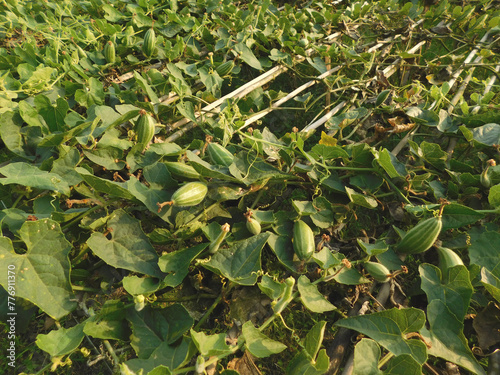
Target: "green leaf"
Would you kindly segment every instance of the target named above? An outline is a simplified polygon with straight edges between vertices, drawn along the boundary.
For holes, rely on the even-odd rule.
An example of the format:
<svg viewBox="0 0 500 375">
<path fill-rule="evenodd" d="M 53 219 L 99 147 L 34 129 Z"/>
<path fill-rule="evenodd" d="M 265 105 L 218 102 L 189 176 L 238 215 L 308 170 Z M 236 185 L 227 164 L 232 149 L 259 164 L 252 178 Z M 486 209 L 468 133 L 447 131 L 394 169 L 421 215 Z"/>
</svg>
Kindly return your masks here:
<svg viewBox="0 0 500 375">
<path fill-rule="evenodd" d="M 23 100 L 19 102 L 19 113 L 22 118 L 28 125 L 33 126 L 37 126 L 41 128 L 45 127 L 43 123 L 40 121 L 40 117 L 37 110 L 29 104 L 27 100 Z"/>
<path fill-rule="evenodd" d="M 325 328 L 327 323 L 324 321 L 319 321 L 310 329 L 306 336 L 304 343 L 304 347 L 306 351 L 314 361 L 320 350 L 323 341 Z"/>
<path fill-rule="evenodd" d="M 69 279 L 70 265 L 68 255 L 72 247 L 70 243 L 66 240 L 57 222 L 47 219 L 35 221 L 28 221 L 23 224 L 19 232 L 20 239 L 25 243 L 28 250 L 23 254 L 15 254 L 11 239 L 4 237 L 0 237 L 0 267 L 5 270 L 11 270 L 14 266 L 16 285 L 16 296 L 26 299 L 38 306 L 46 313 L 57 320 L 71 312 L 76 306 L 76 302 L 72 302 L 73 294 Z M 6 271 L 0 277 L 0 283 L 7 291 L 9 285 Z"/>
<path fill-rule="evenodd" d="M 309 279 L 303 275 L 298 278 L 298 289 L 302 303 L 310 310 L 317 313 L 322 313 L 336 309 L 336 307 L 328 301 L 325 298 L 318 290 L 317 286 L 311 283 Z"/>
<path fill-rule="evenodd" d="M 200 75 L 200 79 L 210 93 L 211 92 L 215 97 L 219 95 L 222 85 L 224 81 L 215 70 L 209 71 L 207 67 L 202 67 L 198 69 Z"/>
<path fill-rule="evenodd" d="M 131 344 L 139 359 L 147 359 L 164 343 L 168 345 L 175 343 L 180 338 L 192 327 L 194 321 L 184 307 L 178 303 L 165 308 L 157 309 L 147 306 L 139 312 L 132 308 L 127 310 L 127 319 L 131 324 L 132 331 L 131 340 Z"/>
<path fill-rule="evenodd" d="M 160 212 L 158 212 L 158 207 L 157 203 L 161 203 L 170 200 L 171 195 L 162 189 L 149 188 L 145 184 L 141 183 L 137 178 L 131 178 L 127 181 L 126 185 L 129 192 L 131 194 L 137 199 L 143 203 L 149 210 L 159 216 L 163 219 L 167 221 L 166 218 L 168 215 L 169 210 L 163 210 Z"/>
<path fill-rule="evenodd" d="M 190 331 L 193 340 L 199 352 L 204 356 L 218 356 L 227 354 L 231 353 L 231 349 L 226 343 L 226 334 L 224 333 L 209 335 L 207 335 L 203 332 L 197 332 L 192 329 Z"/>
<path fill-rule="evenodd" d="M 326 129 L 336 132 L 337 131 L 343 129 L 358 120 L 366 116 L 369 111 L 364 107 L 360 107 L 349 111 L 333 117 L 328 120 L 325 124 Z"/>
<path fill-rule="evenodd" d="M 500 278 L 500 254 L 498 251 L 498 245 L 500 242 L 500 233 L 496 232 L 482 232 L 468 249 L 471 264 L 475 264 L 484 267 L 494 275 L 495 277 Z"/>
<path fill-rule="evenodd" d="M 161 278 L 163 275 L 158 267 L 158 256 L 143 231 L 140 225 L 140 221 L 128 215 L 122 210 L 117 210 L 110 215 L 107 225 L 111 232 L 112 237 L 110 240 L 100 232 L 94 232 L 87 241 L 87 244 L 94 253 L 108 264 L 117 268 L 121 268 Z"/>
<path fill-rule="evenodd" d="M 150 100 L 153 104 L 157 104 L 161 102 L 160 101 L 158 97 L 148 83 L 146 79 L 145 79 L 136 71 L 134 71 L 134 78 L 138 84 L 144 91 L 148 96 Z"/>
<path fill-rule="evenodd" d="M 43 171 L 32 165 L 22 162 L 15 162 L 0 168 L 0 174 L 5 176 L 4 178 L 0 178 L 0 184 L 6 185 L 7 184 L 16 184 L 46 190 L 51 190 L 69 196 L 70 194 L 69 184 L 60 176 L 54 173 Z"/>
<path fill-rule="evenodd" d="M 130 331 L 125 320 L 125 311 L 123 302 L 116 300 L 109 300 L 108 299 L 97 314 L 92 316 L 87 320 L 83 332 L 87 335 L 101 339 L 125 340 L 129 339 Z"/>
<path fill-rule="evenodd" d="M 268 242 L 270 247 L 275 254 L 281 264 L 282 264 L 290 270 L 296 273 L 296 268 L 293 261 L 294 253 L 291 240 L 288 236 L 279 236 L 271 232 Z"/>
<path fill-rule="evenodd" d="M 412 357 L 420 364 L 426 363 L 427 358 L 427 352 L 425 344 L 421 341 L 417 339 L 405 339 L 406 334 L 417 332 L 424 326 L 425 320 L 425 315 L 423 311 L 415 308 L 399 309 L 394 308 L 392 309 L 361 316 L 352 317 L 338 321 L 335 325 L 355 330 L 368 336 L 375 340 L 382 346 L 396 355 L 408 354 Z"/>
<path fill-rule="evenodd" d="M 356 344 L 354 351 L 354 356 L 353 375 L 381 375 L 384 373 L 378 369 L 378 363 L 380 359 L 381 351 L 379 345 L 373 340 L 364 338 Z"/>
<path fill-rule="evenodd" d="M 488 196 L 488 200 L 490 205 L 495 208 L 500 208 L 500 183 L 496 185 L 491 187 Z"/>
<path fill-rule="evenodd" d="M 481 268 L 481 278 L 480 280 L 483 285 L 486 289 L 493 297 L 497 302 L 500 302 L 500 279 L 495 276 L 489 271 L 485 268 L 483 268 L 485 267 Z"/>
<path fill-rule="evenodd" d="M 282 296 L 285 288 L 284 284 L 279 282 L 273 278 L 267 275 L 263 275 L 260 282 L 258 284 L 259 289 L 270 298 L 274 301 L 279 299 L 280 296 Z"/>
<path fill-rule="evenodd" d="M 461 266 L 450 268 L 444 280 L 440 280 L 442 278 L 440 269 L 430 264 L 421 264 L 419 268 L 421 279 L 421 287 L 427 295 L 429 302 L 436 299 L 442 301 L 456 317 L 459 322 L 463 320 L 468 309 L 473 290 L 469 277 L 469 273 L 465 266 Z"/>
<path fill-rule="evenodd" d="M 448 157 L 448 153 L 442 150 L 438 144 L 437 144 L 424 141 L 420 144 L 420 148 L 422 153 L 421 157 L 428 163 L 432 166 L 439 170 L 443 170 L 446 168 L 446 164 Z"/>
<path fill-rule="evenodd" d="M 473 138 L 476 142 L 486 146 L 492 146 L 495 144 L 500 144 L 500 125 L 495 123 L 489 123 L 482 126 L 474 128 L 472 131 Z"/>
<path fill-rule="evenodd" d="M 326 72 L 327 70 L 325 62 L 320 58 L 322 57 L 315 57 L 312 59 L 308 57 L 307 56 L 307 60 L 318 72 L 322 74 Z"/>
<path fill-rule="evenodd" d="M 148 358 L 135 358 L 127 361 L 126 364 L 131 370 L 137 373 L 142 370 L 145 373 L 150 373 L 160 366 L 166 367 L 169 370 L 173 370 L 179 368 L 191 359 L 195 355 L 192 343 L 190 339 L 183 337 L 180 343 L 170 345 L 165 341 L 160 343 Z"/>
<path fill-rule="evenodd" d="M 324 247 L 321 251 L 313 253 L 313 260 L 322 268 L 320 269 L 326 270 L 330 268 L 340 266 L 342 259 L 344 259 L 344 255 L 340 253 L 332 253 L 328 247 Z"/>
<path fill-rule="evenodd" d="M 270 235 L 268 232 L 256 235 L 244 240 L 233 243 L 231 247 L 218 250 L 208 261 L 199 261 L 202 266 L 225 277 L 234 282 L 241 285 L 254 285 L 257 280 L 257 274 L 261 269 L 261 252 Z"/>
<path fill-rule="evenodd" d="M 433 346 L 429 350 L 429 354 L 457 364 L 478 375 L 485 375 L 486 373 L 478 363 L 468 346 L 467 341 L 463 333 L 463 321 L 457 319 L 454 313 L 450 311 L 446 305 L 440 300 L 433 300 L 427 306 L 427 313 L 430 329 L 423 328 L 420 332 L 427 342 Z"/>
<path fill-rule="evenodd" d="M 85 324 L 85 322 L 70 328 L 61 328 L 57 330 L 53 330 L 47 334 L 37 334 L 36 344 L 39 348 L 47 352 L 53 357 L 67 355 L 77 349 L 85 336 L 83 331 Z"/>
<path fill-rule="evenodd" d="M 167 274 L 163 281 L 163 285 L 174 287 L 178 286 L 188 274 L 190 265 L 193 260 L 199 256 L 208 245 L 208 243 L 203 243 L 190 248 L 180 250 L 163 255 L 159 259 L 158 264 L 161 271 Z"/>
<path fill-rule="evenodd" d="M 0 134 L 6 148 L 11 151 L 15 154 L 22 157 L 26 159 L 34 159 L 34 155 L 27 155 L 27 149 L 21 130 L 23 124 L 23 120 L 17 112 L 9 111 L 4 113 L 0 114 Z"/>
<path fill-rule="evenodd" d="M 83 152 L 88 159 L 94 163 L 100 165 L 109 170 L 120 170 L 124 168 L 126 164 L 122 161 L 123 157 L 123 150 L 115 147 L 99 147 L 95 149 L 90 151 L 83 150 Z"/>
<path fill-rule="evenodd" d="M 49 132 L 61 131 L 65 129 L 65 117 L 69 108 L 69 104 L 65 99 L 59 98 L 56 101 L 56 106 L 52 105 L 51 100 L 47 96 L 43 95 L 39 95 L 34 98 L 34 103 L 39 114 L 44 120 L 48 128 Z"/>
<path fill-rule="evenodd" d="M 407 173 L 405 166 L 400 162 L 397 159 L 394 155 L 385 148 L 381 151 L 377 151 L 373 149 L 372 150 L 373 155 L 377 161 L 380 166 L 384 169 L 390 178 L 401 177 L 405 177 Z"/>
<path fill-rule="evenodd" d="M 344 267 L 334 278 L 338 283 L 345 285 L 357 285 L 370 282 L 370 280 L 362 275 L 359 271 L 354 268 L 348 268 Z"/>
<path fill-rule="evenodd" d="M 229 170 L 227 167 L 223 167 L 209 164 L 203 160 L 191 151 L 187 150 L 186 154 L 191 166 L 202 176 L 212 178 L 220 179 L 220 180 L 236 182 L 241 182 L 241 181 L 229 175 Z"/>
<path fill-rule="evenodd" d="M 411 356 L 403 354 L 403 355 L 398 356 L 391 359 L 384 370 L 384 374 L 389 375 L 422 375 L 422 366 L 414 360 Z"/>
<path fill-rule="evenodd" d="M 124 289 L 130 294 L 134 296 L 139 295 L 149 295 L 155 292 L 161 287 L 161 283 L 156 278 L 148 277 L 140 277 L 133 275 L 124 277 L 122 281 Z"/>
<path fill-rule="evenodd" d="M 52 166 L 51 172 L 56 174 L 60 176 L 64 176 L 64 178 L 69 185 L 70 186 L 76 185 L 82 181 L 82 178 L 79 174 L 75 169 L 80 161 L 80 154 L 77 149 L 68 147 L 61 146 L 59 152 L 59 158 L 55 160 Z"/>
<path fill-rule="evenodd" d="M 380 188 L 384 182 L 383 178 L 377 175 L 373 174 L 367 174 L 361 173 L 353 176 L 349 178 L 349 183 L 354 186 L 361 190 L 373 192 Z"/>
<path fill-rule="evenodd" d="M 346 151 L 342 147 L 336 146 L 329 146 L 322 144 L 316 144 L 312 148 L 309 154 L 317 158 L 322 158 L 325 160 L 329 160 L 339 158 L 343 158 L 347 159 L 349 157 Z"/>
<path fill-rule="evenodd" d="M 259 358 L 264 358 L 274 354 L 280 353 L 287 348 L 285 345 L 277 341 L 272 340 L 263 334 L 257 329 L 256 329 L 251 321 L 248 321 L 242 325 L 242 335 L 245 342 L 245 347 L 249 350 L 251 354 Z"/>
<path fill-rule="evenodd" d="M 359 239 L 357 239 L 357 243 L 361 248 L 367 255 L 372 256 L 377 255 L 383 253 L 388 250 L 388 246 L 385 242 L 384 240 L 376 240 L 375 243 L 371 244 L 370 243 L 366 243 Z"/>
<path fill-rule="evenodd" d="M 291 201 L 293 207 L 297 212 L 300 216 L 305 216 L 315 214 L 317 211 L 312 202 L 310 201 L 298 201 L 292 200 L 292 203 Z"/>
<path fill-rule="evenodd" d="M 317 356 L 315 361 L 311 361 L 310 357 L 306 351 L 302 351 L 293 358 L 288 365 L 286 375 L 323 375 L 328 370 L 330 361 L 325 349 L 322 349 Z"/>
<path fill-rule="evenodd" d="M 103 83 L 97 79 L 92 76 L 89 80 L 89 88 L 81 89 L 76 90 L 75 95 L 75 99 L 81 106 L 89 108 L 93 105 L 100 105 L 104 104 L 105 95 Z"/>
<path fill-rule="evenodd" d="M 155 368 L 147 373 L 147 375 L 171 375 L 169 368 L 163 365 L 161 365 L 156 367 Z"/>
<path fill-rule="evenodd" d="M 324 332 L 326 325 L 326 321 L 320 321 L 315 324 L 307 334 L 303 344 L 304 349 L 297 354 L 290 362 L 287 369 L 287 374 L 302 375 L 320 375 L 325 373 L 329 366 L 330 361 L 324 349 L 320 350 L 324 336 Z"/>
<path fill-rule="evenodd" d="M 247 64 L 253 68 L 259 70 L 263 70 L 261 63 L 250 49 L 244 42 L 240 42 L 233 47 L 236 52 L 240 55 L 241 60 L 242 60 Z"/>
<path fill-rule="evenodd" d="M 144 167 L 143 172 L 145 178 L 149 184 L 150 188 L 155 189 L 167 189 L 171 188 L 173 189 L 178 187 L 178 183 L 172 178 L 170 173 L 168 169 L 164 163 L 160 163 L 156 162 L 148 165 Z"/>
<path fill-rule="evenodd" d="M 189 101 L 182 101 L 176 105 L 177 110 L 181 113 L 182 116 L 186 118 L 195 123 L 197 123 L 197 117 L 196 117 L 193 104 Z"/>
<path fill-rule="evenodd" d="M 348 187 L 345 187 L 346 192 L 350 200 L 353 204 L 372 209 L 376 208 L 378 205 L 377 201 L 373 198 L 369 196 L 361 194 L 356 192 L 352 189 Z"/>
<path fill-rule="evenodd" d="M 436 356 L 457 364 L 476 374 L 486 374 L 481 367 L 470 350 L 463 332 L 463 320 L 468 309 L 473 290 L 469 277 L 469 273 L 465 266 L 457 266 L 449 269 L 448 276 L 445 280 L 441 281 L 441 272 L 437 267 L 427 264 L 422 264 L 419 268 L 422 280 L 422 288 L 427 295 L 429 303 L 427 307 L 427 317 L 429 324 L 429 329 L 423 328 L 420 334 L 430 343 L 429 354 Z"/>
<path fill-rule="evenodd" d="M 426 110 L 416 107 L 411 107 L 407 109 L 406 114 L 416 122 L 424 124 L 428 126 L 437 126 L 440 122 L 439 115 L 434 112 L 430 110 Z"/>
<path fill-rule="evenodd" d="M 126 188 L 126 183 L 122 183 L 113 181 L 95 176 L 86 169 L 82 168 L 76 168 L 77 171 L 83 179 L 87 184 L 98 192 L 108 194 L 112 196 L 122 198 L 128 200 L 134 200 L 134 195 L 129 192 Z"/>
<path fill-rule="evenodd" d="M 443 224 L 443 231 L 450 229 L 460 228 L 464 226 L 472 224 L 484 218 L 484 214 L 473 209 L 469 207 L 454 203 L 445 206 L 443 212 L 442 220 Z"/>
</svg>

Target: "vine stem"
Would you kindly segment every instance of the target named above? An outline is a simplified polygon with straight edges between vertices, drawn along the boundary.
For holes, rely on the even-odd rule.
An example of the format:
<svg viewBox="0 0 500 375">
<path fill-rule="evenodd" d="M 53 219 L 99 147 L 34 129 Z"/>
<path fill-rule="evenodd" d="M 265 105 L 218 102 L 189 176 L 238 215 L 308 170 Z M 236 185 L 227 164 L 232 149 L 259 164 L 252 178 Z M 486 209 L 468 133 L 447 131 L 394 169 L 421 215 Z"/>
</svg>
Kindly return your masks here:
<svg viewBox="0 0 500 375">
<path fill-rule="evenodd" d="M 217 306 L 222 300 L 223 296 L 229 292 L 233 287 L 235 285 L 232 281 L 228 283 L 227 287 L 223 288 L 221 292 L 217 298 L 212 304 L 199 321 L 194 327 L 194 330 L 198 330 L 209 317 L 210 315 Z"/>
<path fill-rule="evenodd" d="M 51 368 L 52 364 L 53 363 L 50 363 L 48 364 L 35 374 L 36 375 L 41 375 L 45 374 L 46 371 Z"/>
<path fill-rule="evenodd" d="M 113 359 L 115 366 L 118 366 L 120 362 L 120 360 L 116 354 L 113 348 L 109 342 L 108 340 L 104 339 L 103 342 L 106 348 L 110 354 Z"/>
<path fill-rule="evenodd" d="M 202 317 L 194 327 L 193 329 L 196 330 L 198 330 L 209 317 L 213 311 L 221 301 L 223 293 L 221 291 L 221 293 L 217 298 L 212 304 Z"/>
<path fill-rule="evenodd" d="M 77 264 L 78 264 L 81 259 L 86 255 L 89 250 L 89 248 L 87 244 L 83 244 L 80 251 L 77 256 L 73 259 L 72 264 L 76 265 Z"/>
<path fill-rule="evenodd" d="M 395 355 L 391 352 L 389 352 L 379 361 L 378 366 L 379 370 L 380 369 Z"/>
<path fill-rule="evenodd" d="M 86 211 L 79 215 L 75 218 L 68 222 L 68 223 L 61 227 L 62 232 L 66 231 L 66 230 L 84 217 L 103 207 L 98 205 L 90 208 Z"/>
</svg>

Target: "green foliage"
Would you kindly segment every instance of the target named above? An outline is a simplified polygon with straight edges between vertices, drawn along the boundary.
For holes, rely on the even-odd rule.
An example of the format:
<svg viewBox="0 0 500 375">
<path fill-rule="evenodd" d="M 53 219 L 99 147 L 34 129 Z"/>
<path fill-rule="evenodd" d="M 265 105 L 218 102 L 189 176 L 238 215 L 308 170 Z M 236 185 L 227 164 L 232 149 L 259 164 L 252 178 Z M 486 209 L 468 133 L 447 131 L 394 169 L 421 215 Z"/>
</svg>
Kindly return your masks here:
<svg viewBox="0 0 500 375">
<path fill-rule="evenodd" d="M 264 374 L 322 375 L 330 369 L 329 342 L 344 327 L 366 336 L 354 345 L 354 374 L 420 374 L 429 361 L 441 371 L 448 360 L 475 374 L 484 374 L 487 357 L 479 362 L 471 348 L 474 344 L 487 353 L 500 342 L 484 329 L 500 300 L 499 216 L 500 211 L 499 122 L 498 57 L 494 45 L 500 14 L 491 4 L 457 6 L 447 1 L 425 8 L 418 2 L 386 1 L 294 4 L 269 1 L 112 1 L 88 2 L 8 0 L 0 8 L 0 224 L 0 314 L 3 323 L 15 311 L 17 322 L 18 372 L 88 373 L 80 367 L 104 357 L 97 347 L 110 353 L 100 364 L 127 374 L 202 373 L 213 364 L 221 374 L 234 374 L 234 363 L 253 360 Z M 369 313 L 351 316 L 359 301 Z M 465 321 L 470 314 L 477 314 L 471 331 Z M 387 287 L 392 297 L 381 300 Z"/>
</svg>

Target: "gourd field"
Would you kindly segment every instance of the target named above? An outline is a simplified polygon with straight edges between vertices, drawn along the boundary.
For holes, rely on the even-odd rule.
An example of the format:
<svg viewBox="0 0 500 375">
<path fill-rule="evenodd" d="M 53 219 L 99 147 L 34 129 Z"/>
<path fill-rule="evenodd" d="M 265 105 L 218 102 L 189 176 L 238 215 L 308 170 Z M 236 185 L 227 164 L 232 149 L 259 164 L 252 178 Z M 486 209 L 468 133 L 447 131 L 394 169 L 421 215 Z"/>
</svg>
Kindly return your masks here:
<svg viewBox="0 0 500 375">
<path fill-rule="evenodd" d="M 348 375 L 419 375 L 500 374 L 500 25 L 499 0 L 398 1 L 264 0 L 0 0 L 0 373 L 4 374 L 243 375 Z"/>
</svg>

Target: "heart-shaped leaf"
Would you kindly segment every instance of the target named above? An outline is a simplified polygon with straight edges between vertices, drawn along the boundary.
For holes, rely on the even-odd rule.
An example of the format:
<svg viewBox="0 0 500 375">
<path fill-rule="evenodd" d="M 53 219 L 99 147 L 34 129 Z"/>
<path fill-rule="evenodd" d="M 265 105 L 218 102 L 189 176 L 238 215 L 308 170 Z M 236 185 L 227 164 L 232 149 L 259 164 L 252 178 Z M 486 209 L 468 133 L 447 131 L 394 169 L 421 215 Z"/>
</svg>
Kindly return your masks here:
<svg viewBox="0 0 500 375">
<path fill-rule="evenodd" d="M 94 253 L 108 264 L 114 267 L 121 268 L 161 278 L 163 275 L 158 266 L 158 257 L 155 250 L 151 245 L 147 237 L 142 230 L 140 223 L 137 219 L 131 217 L 122 210 L 117 210 L 110 215 L 107 225 L 112 237 L 110 241 L 103 233 L 97 232 L 93 233 L 86 243 Z"/>
<path fill-rule="evenodd" d="M 49 315 L 55 319 L 60 319 L 76 308 L 76 302 L 72 302 L 72 289 L 69 281 L 70 263 L 68 259 L 68 255 L 71 249 L 71 245 L 65 238 L 57 222 L 47 219 L 36 221 L 26 221 L 19 230 L 20 239 L 25 243 L 28 250 L 23 254 L 16 254 L 10 238 L 0 237 L 0 267 L 5 270 L 0 276 L 0 283 L 8 292 L 13 280 L 15 281 L 15 295 L 28 300 L 38 306 Z"/>
<path fill-rule="evenodd" d="M 259 358 L 267 357 L 273 354 L 276 354 L 281 352 L 287 348 L 287 346 L 277 341 L 272 340 L 263 334 L 255 327 L 251 321 L 247 321 L 242 327 L 242 335 L 245 341 L 245 345 L 250 352 L 250 353 Z"/>
<path fill-rule="evenodd" d="M 244 240 L 236 242 L 230 247 L 226 249 L 219 249 L 208 261 L 200 262 L 204 267 L 225 277 L 241 285 L 254 285 L 257 280 L 257 274 L 261 269 L 261 252 L 270 235 L 268 232 L 256 235 Z"/>
<path fill-rule="evenodd" d="M 409 354 L 418 364 L 423 364 L 427 359 L 427 354 L 426 345 L 421 341 L 417 339 L 406 339 L 405 335 L 419 331 L 424 326 L 425 318 L 423 311 L 415 308 L 411 308 L 399 310 L 395 308 L 371 314 L 352 317 L 338 321 L 336 325 L 358 331 L 370 337 L 376 341 L 382 346 L 396 355 Z"/>
</svg>

